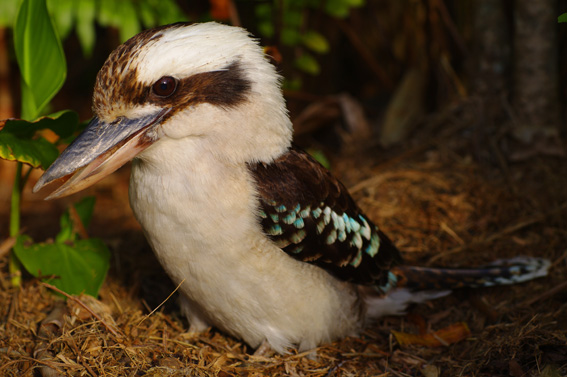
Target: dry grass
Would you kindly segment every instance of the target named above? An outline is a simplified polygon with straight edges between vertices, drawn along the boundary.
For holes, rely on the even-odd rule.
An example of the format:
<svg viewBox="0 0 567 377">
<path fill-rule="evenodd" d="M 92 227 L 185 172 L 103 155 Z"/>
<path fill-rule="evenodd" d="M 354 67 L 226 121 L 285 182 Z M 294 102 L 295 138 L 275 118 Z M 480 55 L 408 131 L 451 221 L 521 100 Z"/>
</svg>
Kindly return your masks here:
<svg viewBox="0 0 567 377">
<path fill-rule="evenodd" d="M 117 200 L 125 200 L 124 172 L 110 184 L 97 188 L 107 193 L 99 200 L 97 220 L 90 231 L 104 237 L 114 248 L 113 268 L 98 300 L 82 297 L 64 302 L 38 281 L 27 278 L 19 290 L 9 286 L 6 255 L 0 259 L 0 376 L 131 376 L 511 376 L 567 376 L 567 160 L 556 157 L 536 157 L 514 164 L 474 162 L 475 150 L 466 136 L 466 124 L 452 124 L 449 131 L 434 139 L 423 133 L 412 141 L 417 144 L 402 153 L 371 148 L 364 153 L 349 154 L 335 163 L 335 170 L 343 179 L 360 205 L 402 249 L 408 262 L 417 264 L 456 266 L 478 265 L 495 259 L 520 255 L 544 256 L 552 260 L 553 266 L 549 277 L 517 286 L 457 292 L 450 296 L 412 309 L 410 316 L 384 319 L 370 326 L 357 338 L 349 338 L 319 347 L 317 360 L 292 352 L 288 356 L 254 357 L 247 346 L 214 330 L 198 335 L 186 333 L 187 323 L 179 315 L 173 298 L 152 315 L 146 315 L 175 289 L 157 267 L 140 232 L 126 210 L 112 212 Z M 417 332 L 419 322 L 429 329 L 436 330 L 461 321 L 468 323 L 472 336 L 458 344 L 437 348 L 398 346 L 390 330 Z"/>
</svg>

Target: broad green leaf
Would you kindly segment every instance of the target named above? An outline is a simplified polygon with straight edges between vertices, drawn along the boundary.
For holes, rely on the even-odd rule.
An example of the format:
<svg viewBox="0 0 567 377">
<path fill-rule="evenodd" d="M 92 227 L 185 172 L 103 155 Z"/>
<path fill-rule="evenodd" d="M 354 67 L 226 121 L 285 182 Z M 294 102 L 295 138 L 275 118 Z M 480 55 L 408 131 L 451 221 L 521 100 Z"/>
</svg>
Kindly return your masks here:
<svg viewBox="0 0 567 377">
<path fill-rule="evenodd" d="M 13 134 L 8 132 L 0 132 L 0 158 L 13 161 L 18 161 L 30 165 L 35 168 L 40 167 L 45 169 L 52 164 L 59 155 L 59 150 L 51 143 L 42 137 L 35 139 L 19 138 Z"/>
<path fill-rule="evenodd" d="M 96 297 L 105 278 L 109 267 L 110 252 L 100 239 L 90 239 L 77 241 L 71 245 L 64 243 L 47 243 L 31 244 L 31 239 L 27 236 L 19 236 L 14 249 L 17 256 L 29 273 L 37 277 L 41 276 L 47 281 L 67 293 L 75 295 L 85 293 Z"/>
<path fill-rule="evenodd" d="M 72 135 L 78 127 L 78 114 L 69 110 L 64 110 L 53 114 L 39 118 L 33 122 L 29 122 L 25 120 L 17 119 L 7 119 L 3 128 L 0 128 L 0 134 L 6 132 L 11 133 L 20 138 L 32 138 L 37 131 L 44 129 L 49 129 L 56 133 L 61 138 L 66 138 Z"/>
<path fill-rule="evenodd" d="M 36 118 L 41 112 L 36 103 L 33 92 L 29 85 L 21 78 L 20 82 L 21 94 L 21 102 L 22 100 L 21 109 L 21 114 L 22 118 L 32 120 Z"/>
<path fill-rule="evenodd" d="M 52 21 L 47 11 L 45 0 L 22 0 L 14 28 L 14 44 L 21 75 L 25 84 L 22 89 L 24 98 L 22 105 L 22 116 L 26 119 L 30 120 L 37 117 L 41 111 L 53 97 L 64 83 L 66 75 L 66 63 L 61 42 L 55 31 Z"/>
<path fill-rule="evenodd" d="M 301 37 L 302 43 L 307 47 L 313 51 L 320 53 L 327 53 L 329 50 L 329 44 L 326 38 L 318 32 L 312 30 L 304 33 Z"/>
<path fill-rule="evenodd" d="M 96 39 L 95 25 L 96 7 L 95 0 L 81 0 L 77 9 L 77 23 L 76 30 L 81 46 L 83 53 L 85 57 L 90 57 L 93 51 Z"/>
<path fill-rule="evenodd" d="M 29 122 L 17 119 L 6 120 L 2 128 L 0 128 L 0 158 L 8 160 L 17 161 L 28 164 L 34 167 L 41 167 L 45 170 L 58 157 L 59 152 L 55 145 L 42 137 L 35 137 L 37 131 L 44 129 L 49 129 L 53 131 L 61 138 L 71 136 L 77 127 L 78 119 L 77 114 L 71 111 L 63 111 L 47 117 L 40 118 L 34 122 Z"/>
<path fill-rule="evenodd" d="M 561 23 L 566 23 L 567 21 L 567 13 L 565 13 L 561 14 L 558 18 L 558 22 Z"/>
<path fill-rule="evenodd" d="M 320 73 L 320 68 L 319 64 L 315 58 L 311 55 L 305 53 L 299 57 L 294 61 L 294 65 L 299 69 L 309 74 L 316 75 Z"/>
</svg>

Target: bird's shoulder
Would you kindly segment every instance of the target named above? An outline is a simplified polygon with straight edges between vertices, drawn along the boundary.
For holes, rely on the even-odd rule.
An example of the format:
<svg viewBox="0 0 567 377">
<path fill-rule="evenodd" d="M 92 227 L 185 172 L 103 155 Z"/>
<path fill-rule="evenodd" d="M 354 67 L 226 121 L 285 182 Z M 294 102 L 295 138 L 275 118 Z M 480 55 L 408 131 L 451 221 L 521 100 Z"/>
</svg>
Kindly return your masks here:
<svg viewBox="0 0 567 377">
<path fill-rule="evenodd" d="M 358 207 L 343 184 L 325 168 L 300 148 L 293 146 L 285 153 L 271 163 L 255 163 L 248 166 L 256 185 L 256 189 L 259 199 L 259 215 L 262 227 L 266 235 L 287 253 L 295 259 L 317 265 L 325 269 L 340 279 L 354 283 L 387 286 L 390 266 L 400 263 L 399 252 L 391 242 Z"/>
</svg>

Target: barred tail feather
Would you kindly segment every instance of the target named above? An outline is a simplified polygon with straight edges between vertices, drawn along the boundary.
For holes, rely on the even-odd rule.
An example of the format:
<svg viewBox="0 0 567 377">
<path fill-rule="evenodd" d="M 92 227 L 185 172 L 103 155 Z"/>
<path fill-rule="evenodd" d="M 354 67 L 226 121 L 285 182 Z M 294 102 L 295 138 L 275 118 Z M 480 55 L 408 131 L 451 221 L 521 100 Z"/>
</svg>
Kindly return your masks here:
<svg viewBox="0 0 567 377">
<path fill-rule="evenodd" d="M 496 261 L 489 265 L 476 268 L 462 269 L 430 268 L 425 267 L 403 266 L 397 267 L 393 272 L 398 278 L 397 286 L 416 291 L 427 290 L 449 290 L 466 287 L 475 288 L 515 284 L 546 276 L 551 263 L 547 259 L 528 257 L 517 257 L 510 259 Z"/>
<path fill-rule="evenodd" d="M 383 287 L 379 287 L 372 293 L 367 289 L 361 289 L 367 309 L 366 315 L 368 319 L 391 315 L 401 315 L 405 313 L 407 307 L 413 303 L 420 303 L 441 297 L 450 294 L 452 290 L 465 287 L 477 288 L 520 283 L 548 275 L 550 261 L 546 259 L 529 257 L 517 257 L 510 259 L 497 261 L 487 266 L 470 269 L 459 269 L 429 268 L 409 266 L 400 266 L 391 270 L 393 284 L 389 284 L 389 289 L 386 293 Z"/>
</svg>

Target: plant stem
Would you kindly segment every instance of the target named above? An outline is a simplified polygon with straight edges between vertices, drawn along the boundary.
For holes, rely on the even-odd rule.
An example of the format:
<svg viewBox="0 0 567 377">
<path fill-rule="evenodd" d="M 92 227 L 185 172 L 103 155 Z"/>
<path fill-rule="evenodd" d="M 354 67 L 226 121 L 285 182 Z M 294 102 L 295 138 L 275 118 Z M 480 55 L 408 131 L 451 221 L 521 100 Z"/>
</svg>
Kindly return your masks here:
<svg viewBox="0 0 567 377">
<path fill-rule="evenodd" d="M 10 237 L 17 237 L 20 232 L 20 210 L 21 196 L 23 187 L 22 182 L 22 171 L 23 165 L 21 162 L 17 162 L 16 172 L 12 192 L 11 200 L 10 223 L 9 229 L 10 233 Z M 11 282 L 13 286 L 18 287 L 21 283 L 21 264 L 13 250 L 12 251 L 9 263 L 9 270 L 11 277 Z"/>
</svg>

